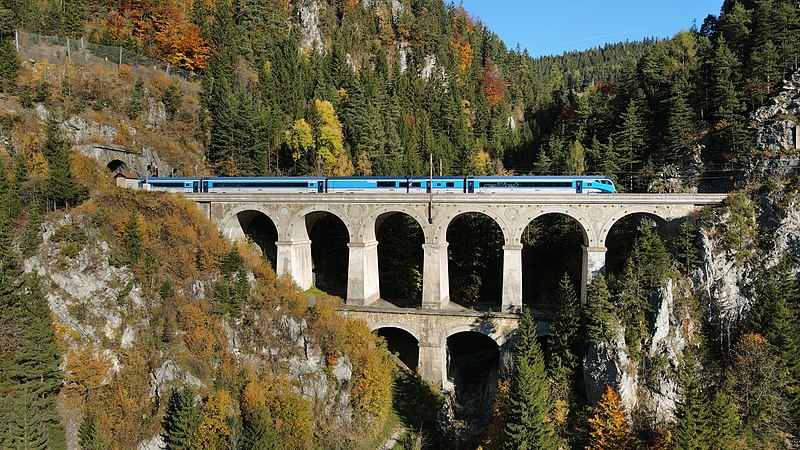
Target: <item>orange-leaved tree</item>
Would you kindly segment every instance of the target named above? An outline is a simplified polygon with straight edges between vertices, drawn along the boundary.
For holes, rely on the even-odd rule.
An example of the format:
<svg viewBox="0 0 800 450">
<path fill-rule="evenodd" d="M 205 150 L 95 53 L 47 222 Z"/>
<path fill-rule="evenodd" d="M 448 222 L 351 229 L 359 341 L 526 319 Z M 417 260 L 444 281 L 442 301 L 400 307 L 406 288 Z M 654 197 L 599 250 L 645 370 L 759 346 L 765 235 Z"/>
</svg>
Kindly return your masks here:
<svg viewBox="0 0 800 450">
<path fill-rule="evenodd" d="M 633 448 L 635 438 L 630 428 L 625 408 L 621 401 L 620 396 L 611 386 L 607 386 L 605 391 L 597 405 L 592 408 L 592 415 L 588 420 L 590 429 L 589 442 L 586 448 L 590 450 L 601 450 L 610 449 L 619 450 Z"/>
</svg>

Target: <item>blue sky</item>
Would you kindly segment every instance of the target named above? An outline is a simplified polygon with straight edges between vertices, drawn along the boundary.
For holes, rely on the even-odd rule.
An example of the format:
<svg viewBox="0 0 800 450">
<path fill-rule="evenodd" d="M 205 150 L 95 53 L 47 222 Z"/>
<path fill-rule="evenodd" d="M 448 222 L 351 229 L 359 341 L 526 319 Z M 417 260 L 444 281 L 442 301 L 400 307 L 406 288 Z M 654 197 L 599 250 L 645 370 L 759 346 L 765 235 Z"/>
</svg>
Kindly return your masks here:
<svg viewBox="0 0 800 450">
<path fill-rule="evenodd" d="M 724 0 L 489 0 L 463 0 L 463 7 L 473 16 L 478 18 L 492 31 L 498 34 L 509 49 L 514 48 L 518 42 L 522 48 L 526 48 L 531 56 L 558 54 L 571 50 L 581 50 L 621 41 L 637 41 L 647 37 L 669 38 L 681 30 L 688 30 L 695 19 L 699 28 L 707 14 L 718 15 Z"/>
</svg>

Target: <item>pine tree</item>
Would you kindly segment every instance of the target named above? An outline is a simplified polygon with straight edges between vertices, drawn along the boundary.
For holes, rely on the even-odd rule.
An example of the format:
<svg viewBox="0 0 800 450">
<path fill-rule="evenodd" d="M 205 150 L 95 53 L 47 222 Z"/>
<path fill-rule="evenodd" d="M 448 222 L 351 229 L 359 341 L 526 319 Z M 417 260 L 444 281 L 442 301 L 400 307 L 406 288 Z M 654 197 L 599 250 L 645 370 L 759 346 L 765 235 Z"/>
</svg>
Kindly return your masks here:
<svg viewBox="0 0 800 450">
<path fill-rule="evenodd" d="M 605 276 L 602 274 L 597 274 L 592 280 L 588 288 L 587 295 L 586 318 L 587 316 L 587 339 L 591 343 L 611 342 L 614 337 L 615 324 L 616 320 L 614 312 L 614 308 L 609 290 L 607 285 Z"/>
<path fill-rule="evenodd" d="M 556 448 L 556 444 L 553 429 L 547 418 L 549 409 L 547 402 L 547 383 L 544 362 L 542 352 L 536 339 L 536 327 L 530 312 L 526 311 L 520 320 L 512 380 L 511 404 L 505 431 L 505 448 L 511 450 L 543 449 Z"/>
<path fill-rule="evenodd" d="M 76 181 L 71 171 L 71 164 L 68 145 L 61 135 L 56 121 L 52 118 L 47 124 L 45 141 L 42 147 L 42 152 L 46 158 L 48 167 L 47 184 L 47 189 L 48 206 L 52 204 L 55 208 L 76 205 L 87 197 L 87 190 Z"/>
<path fill-rule="evenodd" d="M 13 45 L 10 41 L 0 34 L 0 92 L 12 92 L 16 87 L 16 82 L 20 68 L 19 58 Z"/>
<path fill-rule="evenodd" d="M 585 150 L 582 144 L 576 139 L 569 147 L 567 152 L 566 169 L 566 174 L 573 175 L 583 175 L 586 169 Z"/>
<path fill-rule="evenodd" d="M 579 327 L 578 306 L 577 296 L 569 275 L 565 272 L 559 284 L 557 297 L 558 301 L 555 317 L 550 326 L 550 333 L 548 337 L 548 346 L 550 355 L 549 374 L 555 381 L 559 385 L 568 387 L 577 363 L 576 352 L 577 336 Z"/>
<path fill-rule="evenodd" d="M 179 391 L 174 392 L 170 398 L 166 414 L 164 420 L 164 439 L 167 450 L 187 450 L 192 449 L 192 440 L 200 422 L 200 414 L 202 407 L 196 403 L 194 390 L 190 387 L 185 387 Z"/>
<path fill-rule="evenodd" d="M 280 448 L 275 430 L 270 425 L 271 421 L 266 406 L 256 406 L 252 412 L 244 412 L 242 417 L 243 423 L 243 434 L 242 439 L 244 448 L 256 450 L 276 450 Z"/>
<path fill-rule="evenodd" d="M 798 307 L 800 303 L 800 291 L 798 291 L 798 283 L 793 274 L 790 256 L 784 255 L 776 268 L 768 270 L 764 269 L 759 272 L 755 284 L 755 299 L 752 311 L 752 331 L 765 337 L 780 358 L 787 371 L 785 379 L 789 395 L 792 397 L 793 410 L 796 415 L 800 413 L 800 324 L 800 311 Z"/>
<path fill-rule="evenodd" d="M 707 435 L 712 437 L 712 450 L 732 450 L 744 447 L 740 442 L 739 430 L 741 423 L 736 406 L 730 396 L 721 391 L 717 391 L 713 396 L 710 402 L 707 426 Z"/>
<path fill-rule="evenodd" d="M 125 238 L 125 263 L 132 266 L 137 264 L 142 254 L 141 232 L 138 220 L 138 215 L 135 209 L 132 209 L 129 216 L 126 226 L 124 240 Z"/>
<path fill-rule="evenodd" d="M 56 397 L 61 387 L 63 378 L 60 366 L 62 358 L 55 340 L 51 313 L 42 293 L 38 277 L 33 275 L 26 283 L 26 292 L 17 298 L 21 305 L 17 307 L 21 312 L 26 327 L 18 349 L 14 356 L 14 365 L 9 376 L 30 398 L 30 405 L 45 428 L 49 447 L 59 448 L 63 445 L 65 438 L 59 422 L 56 410 Z"/>
<path fill-rule="evenodd" d="M 605 391 L 597 405 L 592 408 L 592 415 L 588 420 L 590 430 L 589 435 L 589 443 L 586 447 L 587 450 L 622 450 L 634 448 L 635 438 L 630 429 L 625 408 L 619 395 L 611 386 L 607 386 Z"/>
<path fill-rule="evenodd" d="M 676 424 L 673 437 L 675 450 L 706 450 L 714 438 L 708 432 L 710 417 L 708 401 L 708 395 L 704 390 L 705 385 L 698 370 L 699 365 L 692 349 L 686 349 L 682 369 L 679 375 L 680 396 L 676 410 Z"/>
<path fill-rule="evenodd" d="M 13 402 L 11 411 L 7 413 L 8 423 L 0 427 L 0 432 L 6 431 L 0 435 L 0 441 L 4 448 L 12 449 L 41 450 L 53 448 L 48 441 L 47 427 L 39 409 L 34 394 L 24 389 Z"/>
<path fill-rule="evenodd" d="M 85 415 L 78 432 L 79 442 L 82 450 L 106 450 L 110 448 L 110 446 L 97 417 L 94 413 L 88 411 Z"/>
</svg>

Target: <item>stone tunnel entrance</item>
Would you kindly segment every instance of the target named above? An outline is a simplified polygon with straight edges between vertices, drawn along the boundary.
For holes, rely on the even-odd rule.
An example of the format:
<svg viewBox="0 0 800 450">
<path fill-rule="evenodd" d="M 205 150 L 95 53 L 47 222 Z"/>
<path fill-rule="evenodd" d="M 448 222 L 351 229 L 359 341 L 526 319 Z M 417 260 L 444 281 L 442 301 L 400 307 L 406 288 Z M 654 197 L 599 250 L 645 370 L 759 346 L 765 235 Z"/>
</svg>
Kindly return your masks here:
<svg viewBox="0 0 800 450">
<path fill-rule="evenodd" d="M 308 235 L 311 241 L 311 253 L 313 265 L 314 285 L 319 289 L 329 294 L 338 296 L 344 299 L 347 295 L 349 249 L 347 245 L 349 241 L 349 234 L 346 226 L 340 218 L 328 212 L 313 212 L 305 216 Z"/>
<path fill-rule="evenodd" d="M 422 299 L 423 249 L 424 237 L 421 226 L 409 215 L 402 213 L 388 213 L 378 217 L 376 224 L 376 237 L 378 241 L 378 257 L 380 292 L 380 297 L 399 307 L 421 307 Z"/>
<path fill-rule="evenodd" d="M 130 171 L 126 163 L 118 159 L 116 159 L 111 161 L 106 165 L 107 169 L 113 173 L 126 172 Z"/>
<path fill-rule="evenodd" d="M 399 328 L 391 327 L 386 327 L 375 330 L 375 333 L 386 341 L 389 352 L 397 355 L 399 360 L 409 369 L 416 372 L 419 360 L 419 345 L 417 339 L 410 333 Z"/>
<path fill-rule="evenodd" d="M 277 228 L 269 217 L 258 211 L 251 210 L 242 212 L 237 215 L 237 219 L 244 235 L 251 239 L 260 249 L 266 260 L 268 260 L 274 271 L 277 267 L 277 248 L 276 243 L 278 239 L 278 235 Z"/>
<path fill-rule="evenodd" d="M 523 304 L 535 309 L 547 312 L 553 310 L 556 304 L 559 283 L 566 272 L 569 277 L 577 294 L 581 292 L 579 286 L 582 273 L 583 246 L 586 242 L 585 233 L 579 223 L 574 219 L 564 214 L 550 213 L 538 217 L 528 224 L 522 235 Z"/>
<path fill-rule="evenodd" d="M 482 213 L 466 213 L 455 218 L 448 226 L 447 235 L 449 259 L 448 263 L 450 294 L 451 301 L 466 307 L 473 307 L 477 309 L 501 308 L 502 294 L 503 252 L 504 237 L 502 230 L 495 220 Z"/>
</svg>

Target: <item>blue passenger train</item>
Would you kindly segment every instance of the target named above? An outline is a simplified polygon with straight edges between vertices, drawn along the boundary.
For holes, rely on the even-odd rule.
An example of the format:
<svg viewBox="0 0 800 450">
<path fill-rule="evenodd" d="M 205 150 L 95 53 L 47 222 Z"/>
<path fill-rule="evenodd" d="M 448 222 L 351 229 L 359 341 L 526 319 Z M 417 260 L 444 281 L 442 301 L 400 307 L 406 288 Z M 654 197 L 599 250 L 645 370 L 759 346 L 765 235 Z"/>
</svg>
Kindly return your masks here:
<svg viewBox="0 0 800 450">
<path fill-rule="evenodd" d="M 197 193 L 250 193 L 254 192 L 275 193 L 305 193 L 314 194 L 337 193 L 380 193 L 403 194 L 425 193 L 502 194 L 566 194 L 615 193 L 616 189 L 612 180 L 605 176 L 467 176 L 415 177 L 395 176 L 393 177 L 220 177 L 198 178 L 141 178 L 138 185 L 142 189 L 174 192 Z"/>
</svg>

